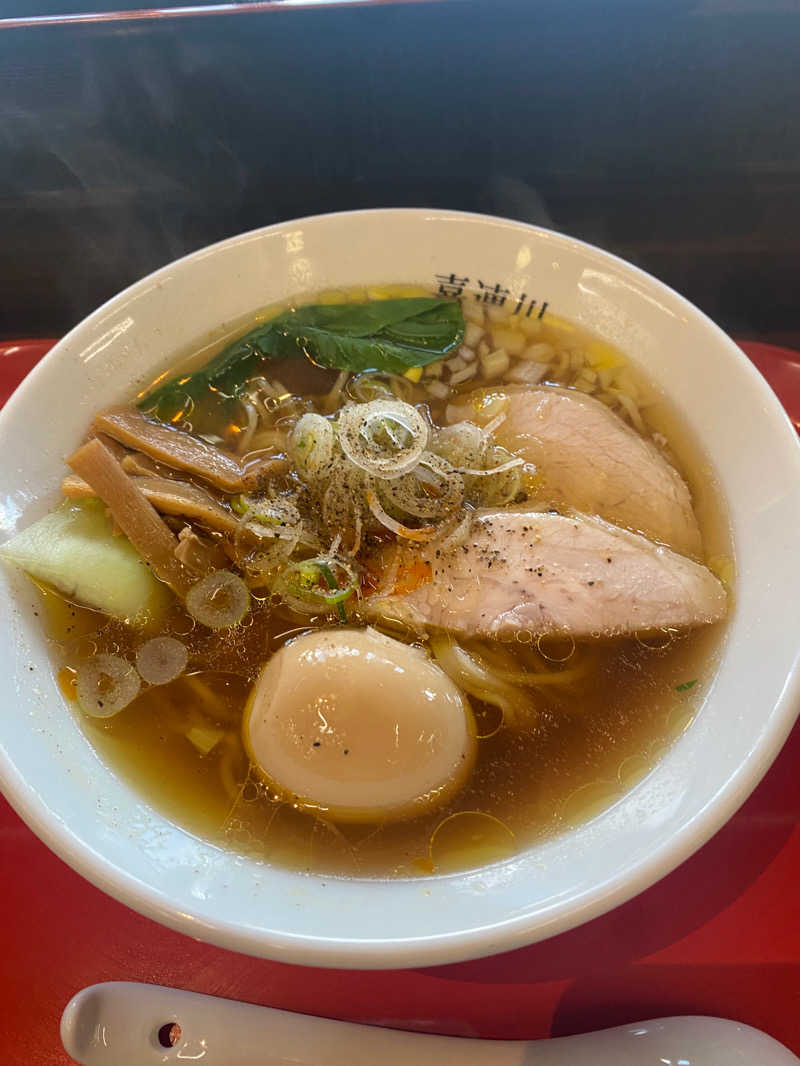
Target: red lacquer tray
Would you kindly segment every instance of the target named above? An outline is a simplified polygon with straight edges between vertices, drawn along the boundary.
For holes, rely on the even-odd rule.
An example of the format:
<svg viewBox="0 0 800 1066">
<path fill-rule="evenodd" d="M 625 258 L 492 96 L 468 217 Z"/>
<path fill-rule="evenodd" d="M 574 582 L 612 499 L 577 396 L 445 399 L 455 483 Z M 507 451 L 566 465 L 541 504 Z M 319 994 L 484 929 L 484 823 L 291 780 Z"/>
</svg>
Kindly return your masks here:
<svg viewBox="0 0 800 1066">
<path fill-rule="evenodd" d="M 66 1066 L 70 1062 L 59 1042 L 58 1021 L 64 1005 L 79 987 L 105 980 L 140 980 L 320 1015 L 458 1035 L 527 1039 L 564 1035 L 662 1015 L 692 1013 L 724 1016 L 762 1028 L 800 1054 L 800 778 L 800 727 L 796 727 L 766 778 L 743 808 L 700 852 L 651 889 L 600 919 L 539 945 L 481 961 L 425 970 L 370 973 L 307 969 L 257 960 L 202 944 L 145 919 L 94 888 L 51 854 L 0 799 L 0 1048 L 4 1062 L 40 1066 Z M 800 354 L 746 341 L 742 346 L 777 391 L 795 423 L 800 426 Z M 0 345 L 0 403 L 4 401 L 53 341 L 26 341 Z"/>
</svg>

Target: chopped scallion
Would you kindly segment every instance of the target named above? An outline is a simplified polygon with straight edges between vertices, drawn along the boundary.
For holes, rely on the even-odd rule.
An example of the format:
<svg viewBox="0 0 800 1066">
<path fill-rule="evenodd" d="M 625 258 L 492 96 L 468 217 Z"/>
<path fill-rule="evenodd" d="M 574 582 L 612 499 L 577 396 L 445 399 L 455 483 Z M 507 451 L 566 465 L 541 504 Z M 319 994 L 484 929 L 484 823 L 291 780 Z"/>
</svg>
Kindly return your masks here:
<svg viewBox="0 0 800 1066">
<path fill-rule="evenodd" d="M 349 565 L 330 556 L 322 556 L 289 565 L 279 576 L 273 588 L 274 593 L 281 596 L 288 605 L 300 613 L 313 614 L 334 609 L 340 620 L 344 622 L 348 620 L 343 602 L 357 591 L 358 583 L 356 575 Z"/>
</svg>

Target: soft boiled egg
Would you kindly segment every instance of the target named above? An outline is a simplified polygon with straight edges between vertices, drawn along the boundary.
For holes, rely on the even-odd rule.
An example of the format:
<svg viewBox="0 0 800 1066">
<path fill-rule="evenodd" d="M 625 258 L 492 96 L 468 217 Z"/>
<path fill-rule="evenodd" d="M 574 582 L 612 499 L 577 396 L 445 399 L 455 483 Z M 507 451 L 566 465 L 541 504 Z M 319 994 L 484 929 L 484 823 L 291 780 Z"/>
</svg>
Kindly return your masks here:
<svg viewBox="0 0 800 1066">
<path fill-rule="evenodd" d="M 444 801 L 463 785 L 472 768 L 477 747 L 471 710 L 458 688 L 422 649 L 406 645 L 371 628 L 330 630 L 304 634 L 281 648 L 263 668 L 243 716 L 243 740 L 252 762 L 272 787 L 301 807 L 324 810 L 329 817 L 343 821 L 393 820 L 412 816 Z"/>
</svg>

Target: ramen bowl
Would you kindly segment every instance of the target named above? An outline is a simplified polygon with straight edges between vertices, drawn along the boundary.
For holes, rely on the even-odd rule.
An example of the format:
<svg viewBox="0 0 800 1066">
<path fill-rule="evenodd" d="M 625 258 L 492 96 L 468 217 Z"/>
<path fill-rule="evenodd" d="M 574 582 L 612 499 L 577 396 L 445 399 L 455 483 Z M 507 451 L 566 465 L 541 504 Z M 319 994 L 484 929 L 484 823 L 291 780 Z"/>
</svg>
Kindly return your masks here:
<svg viewBox="0 0 800 1066">
<path fill-rule="evenodd" d="M 233 238 L 174 262 L 116 296 L 72 330 L 33 371 L 0 414 L 0 448 L 4 457 L 2 538 L 44 514 L 58 499 L 64 459 L 78 445 L 96 409 L 122 400 L 164 371 L 179 353 L 260 308 L 305 293 L 369 284 L 420 283 L 449 296 L 466 291 L 537 314 L 547 307 L 626 352 L 674 407 L 703 448 L 727 505 L 737 570 L 731 615 L 715 675 L 706 679 L 697 714 L 646 776 L 605 810 L 505 861 L 460 873 L 390 880 L 334 877 L 297 872 L 205 842 L 173 823 L 100 759 L 60 693 L 30 583 L 22 574 L 1 570 L 0 623 L 7 636 L 0 651 L 0 778 L 8 801 L 51 849 L 95 885 L 143 914 L 194 937 L 249 954 L 308 965 L 369 968 L 407 967 L 459 961 L 523 946 L 576 926 L 623 902 L 665 875 L 704 843 L 741 806 L 779 751 L 797 714 L 800 577 L 793 540 L 800 525 L 800 448 L 793 428 L 766 383 L 730 339 L 696 308 L 653 278 L 611 255 L 560 234 L 502 219 L 435 210 L 377 210 L 299 219 Z"/>
</svg>

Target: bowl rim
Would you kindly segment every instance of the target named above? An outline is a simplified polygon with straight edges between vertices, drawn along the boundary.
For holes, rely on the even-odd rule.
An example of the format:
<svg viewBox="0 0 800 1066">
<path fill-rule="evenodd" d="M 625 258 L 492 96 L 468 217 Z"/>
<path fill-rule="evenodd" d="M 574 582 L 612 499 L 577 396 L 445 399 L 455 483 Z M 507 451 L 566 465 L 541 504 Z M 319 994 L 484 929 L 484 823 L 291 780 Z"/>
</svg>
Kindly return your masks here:
<svg viewBox="0 0 800 1066">
<path fill-rule="evenodd" d="M 800 710 L 800 653 L 799 649 L 768 721 L 748 755 L 705 804 L 666 841 L 610 879 L 549 908 L 547 915 L 523 913 L 495 921 L 481 921 L 468 930 L 419 936 L 360 939 L 258 930 L 221 918 L 211 922 L 185 905 L 179 908 L 164 893 L 143 882 L 85 844 L 27 784 L 0 743 L 0 784 L 9 804 L 50 849 L 89 882 L 136 911 L 172 929 L 229 950 L 295 964 L 327 967 L 379 969 L 440 965 L 480 958 L 526 946 L 579 926 L 628 901 L 679 866 L 713 836 L 751 794 L 781 750 Z M 119 302 L 152 285 L 186 262 L 236 244 L 302 225 L 367 216 L 427 216 L 433 221 L 479 221 L 546 236 L 555 248 L 566 246 L 614 264 L 650 287 L 654 285 L 701 320 L 703 325 L 750 374 L 752 384 L 776 427 L 781 424 L 787 459 L 791 451 L 800 476 L 800 447 L 795 429 L 772 389 L 735 342 L 696 306 L 660 280 L 623 259 L 596 246 L 542 226 L 488 214 L 420 207 L 404 207 L 325 212 L 254 228 L 197 249 L 162 266 L 111 297 L 73 327 L 43 358 L 9 398 L 0 419 L 36 387 L 40 369 L 59 358 L 68 341 Z M 457 873 L 436 880 L 459 878 Z"/>
</svg>

